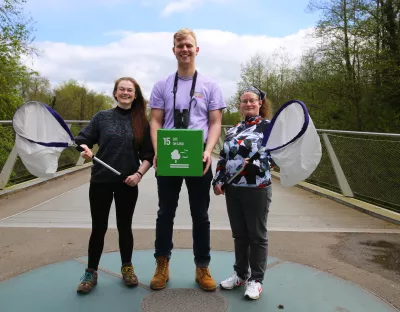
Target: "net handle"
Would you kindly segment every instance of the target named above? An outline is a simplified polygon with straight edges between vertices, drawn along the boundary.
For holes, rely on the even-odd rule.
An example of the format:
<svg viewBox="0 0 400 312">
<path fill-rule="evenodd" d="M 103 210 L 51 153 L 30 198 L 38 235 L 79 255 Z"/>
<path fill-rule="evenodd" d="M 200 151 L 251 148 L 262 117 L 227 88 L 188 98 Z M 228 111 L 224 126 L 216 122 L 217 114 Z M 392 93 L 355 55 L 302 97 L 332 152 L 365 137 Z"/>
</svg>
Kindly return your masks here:
<svg viewBox="0 0 400 312">
<path fill-rule="evenodd" d="M 119 176 L 121 176 L 124 181 L 127 177 L 126 175 L 122 175 L 122 173 L 121 173 L 110 166 L 93 155 L 92 154 L 92 159 L 105 167 L 113 172 Z M 84 152 L 84 151 L 83 147 L 75 144 L 74 145 L 79 152 Z"/>
</svg>

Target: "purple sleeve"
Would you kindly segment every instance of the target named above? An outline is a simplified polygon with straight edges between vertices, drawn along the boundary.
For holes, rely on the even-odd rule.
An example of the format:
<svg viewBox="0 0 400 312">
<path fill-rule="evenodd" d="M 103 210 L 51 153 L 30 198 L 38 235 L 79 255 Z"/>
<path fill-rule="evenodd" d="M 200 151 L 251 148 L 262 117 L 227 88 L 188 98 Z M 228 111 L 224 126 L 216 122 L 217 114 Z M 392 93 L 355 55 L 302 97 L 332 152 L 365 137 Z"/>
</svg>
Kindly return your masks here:
<svg viewBox="0 0 400 312">
<path fill-rule="evenodd" d="M 164 109 L 165 107 L 165 102 L 163 98 L 162 89 L 163 89 L 161 85 L 162 83 L 163 82 L 159 82 L 155 84 L 151 93 L 150 99 L 149 102 L 149 107 L 151 108 Z"/>
<path fill-rule="evenodd" d="M 222 109 L 226 108 L 226 104 L 224 102 L 222 91 L 219 86 L 215 83 L 212 86 L 210 97 L 209 105 L 208 106 L 208 110 L 215 110 Z"/>
</svg>

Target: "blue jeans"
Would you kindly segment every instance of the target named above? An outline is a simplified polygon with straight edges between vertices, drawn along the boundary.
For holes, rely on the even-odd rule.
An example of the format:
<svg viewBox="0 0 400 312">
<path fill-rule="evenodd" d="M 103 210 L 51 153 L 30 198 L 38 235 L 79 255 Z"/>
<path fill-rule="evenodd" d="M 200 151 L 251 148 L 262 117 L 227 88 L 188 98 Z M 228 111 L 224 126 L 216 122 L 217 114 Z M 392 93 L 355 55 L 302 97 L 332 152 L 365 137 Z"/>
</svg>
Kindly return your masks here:
<svg viewBox="0 0 400 312">
<path fill-rule="evenodd" d="M 208 267 L 210 260 L 210 223 L 208 214 L 208 210 L 210 201 L 210 189 L 213 176 L 211 166 L 203 177 L 194 177 L 156 176 L 157 180 L 159 203 L 159 208 L 156 223 L 155 257 L 164 256 L 170 258 L 173 247 L 172 236 L 173 238 L 173 222 L 178 204 L 179 194 L 184 179 L 188 190 L 189 201 L 192 219 L 192 231 L 194 259 L 196 266 L 201 267 Z"/>
</svg>

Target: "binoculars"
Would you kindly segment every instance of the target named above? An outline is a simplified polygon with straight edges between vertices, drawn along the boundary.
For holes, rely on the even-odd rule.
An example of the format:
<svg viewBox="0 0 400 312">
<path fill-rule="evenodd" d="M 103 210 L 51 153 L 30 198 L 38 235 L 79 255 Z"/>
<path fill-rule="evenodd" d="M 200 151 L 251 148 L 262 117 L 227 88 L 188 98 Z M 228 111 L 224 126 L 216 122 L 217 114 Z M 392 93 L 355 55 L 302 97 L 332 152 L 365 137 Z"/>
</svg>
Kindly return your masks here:
<svg viewBox="0 0 400 312">
<path fill-rule="evenodd" d="M 189 110 L 187 109 L 183 109 L 182 112 L 180 110 L 176 109 L 174 111 L 174 127 L 177 129 L 187 129 L 189 125 Z"/>
</svg>

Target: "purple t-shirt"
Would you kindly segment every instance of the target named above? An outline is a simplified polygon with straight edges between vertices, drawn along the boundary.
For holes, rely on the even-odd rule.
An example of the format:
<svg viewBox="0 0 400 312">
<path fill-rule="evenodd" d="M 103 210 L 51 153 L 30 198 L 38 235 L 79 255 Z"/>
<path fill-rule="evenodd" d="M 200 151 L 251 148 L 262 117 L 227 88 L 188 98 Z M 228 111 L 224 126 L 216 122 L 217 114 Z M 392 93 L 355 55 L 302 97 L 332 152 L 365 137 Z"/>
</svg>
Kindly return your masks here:
<svg viewBox="0 0 400 312">
<path fill-rule="evenodd" d="M 212 110 L 223 109 L 226 107 L 223 98 L 221 89 L 215 82 L 205 77 L 198 72 L 196 82 L 194 96 L 198 102 L 192 101 L 188 129 L 202 129 L 204 136 L 204 143 L 207 140 L 209 123 L 208 112 Z M 173 99 L 174 98 L 173 89 L 175 77 L 175 73 L 159 81 L 154 86 L 150 97 L 149 104 L 150 108 L 164 109 L 164 121 L 163 128 L 170 129 L 174 128 Z M 177 85 L 176 102 L 175 108 L 180 110 L 185 109 L 189 109 L 190 96 L 190 92 L 192 85 L 192 77 L 179 77 Z"/>
</svg>

